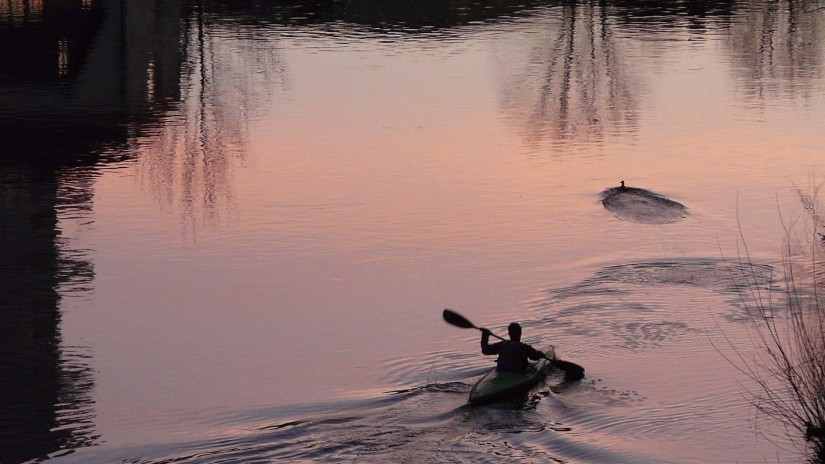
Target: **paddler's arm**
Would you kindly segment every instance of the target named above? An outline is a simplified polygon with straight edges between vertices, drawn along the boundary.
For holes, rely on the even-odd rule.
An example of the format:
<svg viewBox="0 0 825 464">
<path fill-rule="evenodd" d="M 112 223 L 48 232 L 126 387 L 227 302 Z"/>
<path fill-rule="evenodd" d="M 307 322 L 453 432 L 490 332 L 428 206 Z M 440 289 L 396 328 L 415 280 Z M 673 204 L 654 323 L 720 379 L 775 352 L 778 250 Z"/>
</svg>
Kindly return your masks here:
<svg viewBox="0 0 825 464">
<path fill-rule="evenodd" d="M 481 342 L 481 350 L 484 355 L 493 355 L 498 353 L 500 343 L 496 343 L 492 345 L 489 344 L 489 338 L 491 334 L 491 331 L 483 327 L 478 329 L 482 331 Z"/>
<path fill-rule="evenodd" d="M 548 361 L 552 361 L 552 359 L 548 358 L 545 353 L 542 352 L 536 349 L 529 345 L 527 345 L 528 351 L 528 357 L 533 360 L 547 359 Z"/>
</svg>

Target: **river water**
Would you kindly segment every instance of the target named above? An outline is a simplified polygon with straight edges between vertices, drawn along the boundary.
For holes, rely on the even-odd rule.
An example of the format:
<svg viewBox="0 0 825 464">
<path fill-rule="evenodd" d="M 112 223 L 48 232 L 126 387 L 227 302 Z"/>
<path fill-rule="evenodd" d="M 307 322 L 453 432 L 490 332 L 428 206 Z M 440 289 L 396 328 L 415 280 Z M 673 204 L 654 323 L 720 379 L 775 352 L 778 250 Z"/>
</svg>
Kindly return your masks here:
<svg viewBox="0 0 825 464">
<path fill-rule="evenodd" d="M 734 346 L 750 357 L 758 354 L 740 292 L 752 272 L 781 277 L 784 227 L 806 234 L 819 218 L 810 209 L 825 153 L 825 12 L 800 3 L 751 1 L 611 3 L 599 2 L 422 2 L 414 6 L 364 0 L 279 3 L 273 6 L 217 1 L 164 7 L 88 1 L 55 19 L 50 2 L 8 2 L 0 6 L 3 42 L 30 45 L 0 52 L 0 204 L 3 245 L 0 462 L 99 463 L 407 462 L 730 463 L 798 462 L 802 449 L 780 424 L 758 415 L 746 396 L 753 386 L 724 356 Z M 471 384 L 493 364 L 479 352 L 478 331 L 453 328 L 440 318 L 447 306 L 503 336 L 510 321 L 522 322 L 527 343 L 555 344 L 558 356 L 586 367 L 586 379 L 567 385 L 556 372 L 525 399 L 478 408 L 466 405 Z M 639 203 L 632 198 L 606 209 L 602 194 L 622 182 L 685 205 L 674 213 L 670 203 Z M 753 267 L 740 266 L 744 240 Z M 781 296 L 779 283 L 761 290 Z"/>
</svg>

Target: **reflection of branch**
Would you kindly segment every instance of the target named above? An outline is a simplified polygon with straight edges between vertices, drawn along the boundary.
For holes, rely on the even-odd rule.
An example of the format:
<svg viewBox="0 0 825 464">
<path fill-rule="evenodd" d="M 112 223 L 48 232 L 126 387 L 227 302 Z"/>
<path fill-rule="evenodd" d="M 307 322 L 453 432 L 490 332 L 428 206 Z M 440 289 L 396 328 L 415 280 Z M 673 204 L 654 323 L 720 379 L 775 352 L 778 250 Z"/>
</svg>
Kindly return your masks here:
<svg viewBox="0 0 825 464">
<path fill-rule="evenodd" d="M 810 1 L 780 0 L 766 3 L 763 8 L 751 8 L 743 11 L 741 20 L 733 22 L 726 41 L 740 79 L 750 97 L 767 98 L 785 93 L 808 95 L 812 90 L 812 82 L 823 77 L 823 62 L 825 19 L 822 14 L 810 14 Z"/>
<path fill-rule="evenodd" d="M 563 59 L 564 67 L 567 68 L 567 60 L 570 55 L 569 51 L 561 50 L 567 37 L 564 33 L 567 29 L 573 27 L 573 15 L 569 15 L 565 14 L 563 23 L 554 46 L 550 48 L 548 55 L 549 61 L 545 75 L 544 82 L 541 88 L 540 97 L 532 118 L 534 129 L 532 132 L 538 141 L 541 137 L 541 127 L 548 116 L 547 106 L 550 104 L 554 89 L 554 85 L 552 72 L 556 67 L 560 57 Z M 564 125 L 567 104 L 563 99 L 560 103 L 559 129 L 562 130 Z M 562 85 L 569 85 L 569 76 L 562 80 Z M 562 91 L 561 94 L 566 95 L 567 91 Z"/>
<path fill-rule="evenodd" d="M 803 0 L 800 2 L 802 6 L 802 11 L 806 13 L 812 13 L 821 10 L 825 9 L 825 5 L 821 4 L 821 0 Z"/>
<path fill-rule="evenodd" d="M 567 13 L 572 10 L 571 14 L 565 14 L 565 30 L 568 36 L 567 46 L 563 53 L 564 58 L 562 76 L 561 82 L 562 86 L 560 94 L 559 129 L 560 133 L 564 134 L 568 134 L 570 89 L 571 87 L 570 78 L 572 65 L 575 55 L 574 39 L 576 34 L 576 25 L 575 16 L 576 8 L 574 4 L 573 6 L 564 8 L 565 13 Z"/>
<path fill-rule="evenodd" d="M 518 75 L 508 79 L 504 89 L 506 109 L 514 113 L 525 128 L 528 141 L 534 144 L 539 143 L 547 136 L 559 141 L 583 139 L 601 139 L 611 131 L 621 131 L 636 124 L 636 103 L 632 91 L 632 82 L 624 71 L 604 9 L 593 5 L 572 4 L 551 11 L 559 14 L 541 24 L 542 29 L 551 31 L 552 36 L 543 38 L 532 46 L 539 58 L 530 59 L 523 72 L 528 76 Z M 529 77 L 538 74 L 543 77 L 537 82 Z M 539 66 L 541 70 L 536 72 L 530 68 Z M 508 63 L 508 68 L 519 68 Z M 533 90 L 530 84 L 538 84 Z"/>
<path fill-rule="evenodd" d="M 185 230 L 192 230 L 200 220 L 214 221 L 219 219 L 221 210 L 228 208 L 232 200 L 230 176 L 233 162 L 244 162 L 248 139 L 248 121 L 263 110 L 262 105 L 270 101 L 274 80 L 283 84 L 283 65 L 273 48 L 265 48 L 235 34 L 226 34 L 225 25 L 210 23 L 199 7 L 191 17 L 185 38 L 189 67 L 182 81 L 183 96 L 181 105 L 157 133 L 143 141 L 139 163 L 142 178 L 150 183 L 156 201 L 170 205 L 181 212 Z M 260 40 L 272 40 L 270 34 Z"/>
</svg>

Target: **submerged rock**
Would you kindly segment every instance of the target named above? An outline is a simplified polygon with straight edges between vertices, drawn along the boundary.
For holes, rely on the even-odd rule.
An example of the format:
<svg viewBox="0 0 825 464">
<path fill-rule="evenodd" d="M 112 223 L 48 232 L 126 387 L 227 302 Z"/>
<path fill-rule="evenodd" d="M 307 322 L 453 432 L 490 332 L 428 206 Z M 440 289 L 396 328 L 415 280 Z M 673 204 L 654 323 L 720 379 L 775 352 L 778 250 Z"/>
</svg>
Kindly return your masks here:
<svg viewBox="0 0 825 464">
<path fill-rule="evenodd" d="M 687 216 L 687 207 L 680 203 L 645 189 L 625 186 L 622 180 L 620 186 L 606 189 L 601 194 L 601 200 L 604 207 L 620 219 L 642 223 L 659 224 L 675 222 Z"/>
</svg>

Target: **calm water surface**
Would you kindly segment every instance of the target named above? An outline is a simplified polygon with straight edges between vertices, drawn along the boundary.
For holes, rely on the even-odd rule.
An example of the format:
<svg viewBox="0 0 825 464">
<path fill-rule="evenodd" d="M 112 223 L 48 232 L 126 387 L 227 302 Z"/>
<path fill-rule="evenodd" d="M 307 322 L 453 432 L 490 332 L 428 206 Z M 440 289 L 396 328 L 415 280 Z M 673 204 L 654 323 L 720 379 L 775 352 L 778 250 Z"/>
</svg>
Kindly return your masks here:
<svg viewBox="0 0 825 464">
<path fill-rule="evenodd" d="M 310 6 L 300 3 L 268 8 L 220 2 L 146 10 L 90 2 L 74 15 L 73 29 L 43 27 L 55 18 L 11 4 L 0 6 L 3 40 L 45 38 L 28 52 L 2 54 L 0 207 L 5 251 L 2 297 L 6 306 L 1 359 L 5 400 L 0 405 L 1 462 L 95 463 L 364 461 L 369 462 L 791 462 L 800 458 L 781 426 L 757 416 L 741 392 L 749 386 L 716 349 L 725 350 L 724 334 L 748 354 L 752 350 L 734 263 L 740 229 L 759 272 L 780 271 L 784 221 L 803 230 L 812 219 L 802 200 L 821 179 L 825 122 L 825 12 L 806 12 L 784 1 L 652 4 L 642 9 L 602 3 L 425 2 L 414 10 L 355 0 Z M 473 381 L 493 365 L 479 353 L 478 332 L 457 330 L 440 320 L 446 306 L 501 334 L 512 319 L 523 322 L 526 342 L 555 345 L 558 354 L 587 368 L 584 381 L 566 386 L 556 374 L 524 401 L 470 409 L 465 402 Z M 621 212 L 604 209 L 600 194 L 622 181 L 681 202 L 688 212 L 657 221 L 656 210 Z"/>
</svg>

